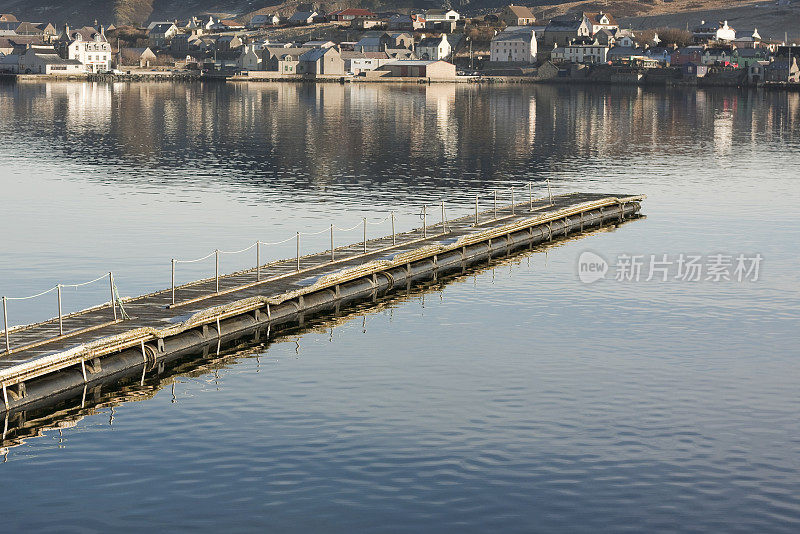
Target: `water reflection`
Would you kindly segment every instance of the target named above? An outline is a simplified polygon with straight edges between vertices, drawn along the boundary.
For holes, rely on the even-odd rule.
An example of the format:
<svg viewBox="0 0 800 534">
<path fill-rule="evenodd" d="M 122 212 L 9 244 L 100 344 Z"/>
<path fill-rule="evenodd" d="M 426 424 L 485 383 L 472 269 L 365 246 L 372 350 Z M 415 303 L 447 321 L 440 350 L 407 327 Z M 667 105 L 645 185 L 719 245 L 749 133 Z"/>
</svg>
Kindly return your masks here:
<svg viewBox="0 0 800 534">
<path fill-rule="evenodd" d="M 735 144 L 751 144 L 774 135 L 794 140 L 800 112 L 800 94 L 788 92 L 667 90 L 630 87 L 580 88 L 561 86 L 481 87 L 466 84 L 410 85 L 253 83 L 249 84 L 75 83 L 0 85 L 0 128 L 17 132 L 10 144 L 69 160 L 91 161 L 108 169 L 107 179 L 135 182 L 158 176 L 165 180 L 211 178 L 227 183 L 260 183 L 301 189 L 333 182 L 362 182 L 388 185 L 406 193 L 420 180 L 433 180 L 440 188 L 455 181 L 529 179 L 578 157 L 599 156 L 627 159 L 641 155 L 699 148 L 709 143 L 719 155 L 729 153 Z"/>
<path fill-rule="evenodd" d="M 352 321 L 362 321 L 361 331 L 366 334 L 369 317 L 385 313 L 412 302 L 418 302 L 424 310 L 426 294 L 442 300 L 444 287 L 451 284 L 469 282 L 476 284 L 480 274 L 491 274 L 490 283 L 494 284 L 494 271 L 499 268 L 507 268 L 512 271 L 524 263 L 530 268 L 530 257 L 548 250 L 598 234 L 613 232 L 619 227 L 634 223 L 635 218 L 537 246 L 534 252 L 517 252 L 505 257 L 496 257 L 481 265 L 466 268 L 459 274 L 448 274 L 372 300 L 356 304 L 335 315 L 316 318 L 300 326 L 283 327 L 279 332 L 264 328 L 244 333 L 236 339 L 208 344 L 194 355 L 171 361 L 151 362 L 141 368 L 126 371 L 123 377 L 115 376 L 35 402 L 29 407 L 2 413 L 0 419 L 4 422 L 0 439 L 0 454 L 7 462 L 11 449 L 57 429 L 60 443 L 66 430 L 75 427 L 86 417 L 108 413 L 108 426 L 114 422 L 114 408 L 129 402 L 151 399 L 168 386 L 172 391 L 172 403 L 176 402 L 175 385 L 188 378 L 213 383 L 220 370 L 230 368 L 243 358 L 257 358 L 256 372 L 260 372 L 258 358 L 267 355 L 271 346 L 277 343 L 296 343 L 296 353 L 300 352 L 300 340 L 303 335 L 313 333 L 330 333 L 329 341 L 334 342 L 333 330 Z"/>
</svg>

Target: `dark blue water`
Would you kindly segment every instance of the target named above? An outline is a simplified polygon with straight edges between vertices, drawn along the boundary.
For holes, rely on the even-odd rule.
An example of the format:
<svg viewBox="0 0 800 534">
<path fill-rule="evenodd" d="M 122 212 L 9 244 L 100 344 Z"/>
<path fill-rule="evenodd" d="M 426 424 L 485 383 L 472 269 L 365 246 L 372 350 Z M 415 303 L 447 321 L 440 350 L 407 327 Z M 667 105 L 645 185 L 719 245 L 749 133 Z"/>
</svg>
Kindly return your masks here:
<svg viewBox="0 0 800 534">
<path fill-rule="evenodd" d="M 110 401 L 51 414 L 42 435 L 6 444 L 0 515 L 8 531 L 135 531 L 148 524 L 163 530 L 386 531 L 651 531 L 796 532 L 800 523 L 800 439 L 797 344 L 800 286 L 797 264 L 800 229 L 793 217 L 800 198 L 800 95 L 789 93 L 546 87 L 365 86 L 262 84 L 228 86 L 51 84 L 0 86 L 0 171 L 4 236 L 0 266 L 0 293 L 18 297 L 113 270 L 122 294 L 134 295 L 169 284 L 169 258 L 197 258 L 218 247 L 231 250 L 337 224 L 350 227 L 365 216 L 378 220 L 394 209 L 402 229 L 418 224 L 421 205 L 445 200 L 453 215 L 470 213 L 475 196 L 522 194 L 529 181 L 540 195 L 548 178 L 555 193 L 579 190 L 647 194 L 644 219 L 511 259 L 457 280 L 356 311 L 351 319 L 286 336 L 264 348 L 234 353 L 125 390 L 102 389 Z M 612 262 L 621 255 L 763 255 L 756 281 L 615 281 L 613 265 L 607 279 L 585 285 L 577 276 L 578 258 L 589 250 Z M 12 324 L 51 317 L 45 301 L 12 301 Z M 105 299 L 105 287 L 70 292 L 69 303 L 77 309 Z M 208 275 L 213 262 L 181 265 L 182 279 Z M 250 257 L 225 257 L 224 270 L 248 266 Z M 275 257 L 292 255 L 291 244 L 270 249 Z M 303 246 L 325 248 L 325 233 Z"/>
</svg>

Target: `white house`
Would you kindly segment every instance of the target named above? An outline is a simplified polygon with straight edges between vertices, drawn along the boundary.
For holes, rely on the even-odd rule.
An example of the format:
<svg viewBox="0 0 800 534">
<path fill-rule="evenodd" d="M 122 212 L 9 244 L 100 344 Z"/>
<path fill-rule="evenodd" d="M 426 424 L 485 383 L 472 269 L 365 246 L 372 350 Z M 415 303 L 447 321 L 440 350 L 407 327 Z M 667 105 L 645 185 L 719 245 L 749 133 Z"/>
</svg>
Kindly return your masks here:
<svg viewBox="0 0 800 534">
<path fill-rule="evenodd" d="M 600 30 L 605 29 L 614 32 L 619 29 L 619 26 L 613 17 L 607 13 L 601 12 L 584 12 L 583 16 L 589 27 L 591 36 L 595 35 Z"/>
<path fill-rule="evenodd" d="M 358 75 L 359 73 L 374 70 L 392 61 L 386 52 L 366 52 L 342 51 L 341 56 L 345 63 L 345 71 Z"/>
<path fill-rule="evenodd" d="M 111 69 L 112 53 L 111 46 L 108 42 L 102 28 L 99 32 L 93 27 L 85 27 L 78 30 L 72 30 L 67 26 L 56 40 L 57 50 L 60 56 L 65 59 L 76 60 L 83 64 L 89 72 L 103 72 Z"/>
<path fill-rule="evenodd" d="M 255 45 L 244 45 L 238 58 L 237 59 L 237 67 L 246 70 L 263 70 L 262 65 L 263 65 L 261 51 L 264 47 L 258 47 Z"/>
<path fill-rule="evenodd" d="M 302 11 L 298 11 L 293 14 L 288 20 L 289 25 L 304 25 L 313 24 L 314 19 L 319 14 L 315 11 L 308 12 Z"/>
<path fill-rule="evenodd" d="M 608 60 L 609 47 L 600 44 L 596 42 L 592 44 L 573 44 L 554 48 L 551 53 L 551 60 L 554 62 L 565 62 L 585 64 L 593 64 L 606 63 Z"/>
<path fill-rule="evenodd" d="M 513 26 L 507 28 L 495 36 L 490 43 L 490 61 L 495 62 L 535 63 L 537 54 L 537 43 L 535 31 L 529 26 Z"/>
<path fill-rule="evenodd" d="M 178 34 L 178 29 L 176 25 L 172 23 L 156 24 L 148 33 L 148 40 L 150 45 L 156 47 L 163 47 L 169 44 L 173 37 Z"/>
<path fill-rule="evenodd" d="M 452 48 L 448 40 L 444 34 L 439 37 L 430 37 L 422 39 L 416 46 L 416 54 L 419 59 L 426 60 L 444 60 L 448 58 L 452 52 Z"/>
<path fill-rule="evenodd" d="M 460 14 L 456 11 L 451 9 L 447 10 L 443 9 L 430 9 L 425 12 L 424 19 L 429 22 L 446 21 L 456 21 L 460 20 Z"/>
<path fill-rule="evenodd" d="M 78 74 L 86 72 L 86 65 L 75 59 L 67 59 L 60 57 L 54 48 L 49 46 L 31 45 L 23 55 L 19 56 L 19 72 L 26 74 Z"/>
<path fill-rule="evenodd" d="M 724 22 L 716 24 L 707 24 L 706 21 L 701 21 L 700 25 L 693 30 L 693 38 L 696 43 L 711 41 L 732 41 L 736 39 L 736 31 L 728 25 L 728 21 L 726 19 Z"/>
<path fill-rule="evenodd" d="M 260 14 L 258 15 L 254 15 L 247 25 L 251 28 L 257 28 L 265 26 L 272 26 L 280 24 L 280 17 L 276 14 Z"/>
</svg>

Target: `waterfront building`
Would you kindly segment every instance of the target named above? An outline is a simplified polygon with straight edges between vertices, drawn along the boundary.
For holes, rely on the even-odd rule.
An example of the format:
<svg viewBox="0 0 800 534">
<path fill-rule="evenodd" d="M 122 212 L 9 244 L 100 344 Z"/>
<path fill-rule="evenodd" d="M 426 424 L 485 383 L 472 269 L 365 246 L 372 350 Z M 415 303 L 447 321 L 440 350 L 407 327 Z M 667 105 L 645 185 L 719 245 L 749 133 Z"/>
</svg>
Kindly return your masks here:
<svg viewBox="0 0 800 534">
<path fill-rule="evenodd" d="M 424 38 L 416 45 L 416 56 L 422 60 L 443 60 L 449 57 L 452 51 L 452 48 L 448 40 L 444 34 L 438 37 L 430 37 Z"/>
<path fill-rule="evenodd" d="M 591 44 L 571 44 L 554 48 L 551 53 L 551 60 L 555 63 L 599 64 L 608 62 L 609 56 L 609 48 L 595 42 Z"/>
<path fill-rule="evenodd" d="M 62 58 L 52 46 L 33 45 L 26 50 L 25 54 L 19 56 L 19 72 L 25 74 L 59 74 L 64 75 L 85 73 L 87 69 L 85 64 L 78 60 L 73 58 Z"/>
<path fill-rule="evenodd" d="M 780 57 L 765 66 L 764 71 L 764 79 L 769 82 L 792 83 L 800 83 L 800 69 L 798 65 L 796 56 Z"/>
<path fill-rule="evenodd" d="M 513 26 L 506 29 L 495 36 L 490 43 L 490 62 L 535 63 L 537 56 L 537 44 L 535 31 L 529 27 L 521 26 Z"/>
<path fill-rule="evenodd" d="M 357 75 L 363 72 L 374 70 L 387 63 L 393 60 L 386 52 L 366 52 L 344 51 L 340 53 L 344 63 L 345 72 L 351 73 Z"/>
<path fill-rule="evenodd" d="M 111 46 L 108 42 L 102 26 L 99 31 L 95 28 L 88 26 L 76 30 L 72 30 L 66 25 L 64 30 L 55 41 L 55 49 L 63 59 L 76 60 L 85 65 L 88 72 L 103 72 L 111 69 L 112 53 Z"/>
<path fill-rule="evenodd" d="M 730 62 L 741 68 L 749 68 L 751 65 L 761 63 L 770 59 L 770 55 L 769 51 L 763 48 L 735 48 Z"/>
<path fill-rule="evenodd" d="M 456 73 L 454 64 L 445 61 L 437 60 L 395 60 L 384 65 L 375 70 L 376 73 L 385 73 L 386 76 L 395 77 L 412 77 L 427 78 L 441 80 L 455 79 Z"/>
<path fill-rule="evenodd" d="M 336 47 L 331 47 L 327 48 L 315 48 L 299 56 L 299 73 L 305 74 L 322 75 L 345 75 L 344 62 L 339 51 Z"/>
</svg>

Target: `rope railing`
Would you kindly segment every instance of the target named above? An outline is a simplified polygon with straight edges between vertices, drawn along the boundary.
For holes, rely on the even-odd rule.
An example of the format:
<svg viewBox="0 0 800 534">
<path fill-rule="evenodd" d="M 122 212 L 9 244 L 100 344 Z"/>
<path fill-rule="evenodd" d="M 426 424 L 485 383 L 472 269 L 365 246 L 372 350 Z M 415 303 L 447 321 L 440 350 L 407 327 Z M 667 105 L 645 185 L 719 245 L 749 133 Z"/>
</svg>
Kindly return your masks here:
<svg viewBox="0 0 800 534">
<path fill-rule="evenodd" d="M 261 282 L 261 250 L 263 246 L 276 246 L 295 240 L 296 246 L 295 270 L 301 271 L 301 236 L 314 236 L 330 232 L 330 260 L 335 262 L 336 252 L 334 237 L 335 231 L 350 232 L 362 226 L 363 238 L 363 253 L 368 254 L 367 229 L 369 225 L 377 226 L 391 220 L 391 232 L 392 246 L 396 246 L 396 217 L 394 212 L 390 212 L 386 217 L 373 221 L 364 216 L 360 222 L 349 228 L 342 228 L 332 223 L 324 229 L 314 232 L 296 232 L 295 235 L 279 241 L 269 242 L 258 240 L 246 247 L 239 250 L 227 251 L 217 249 L 204 256 L 193 259 L 182 259 L 172 258 L 171 263 L 171 302 L 175 305 L 176 281 L 176 265 L 198 263 L 214 257 L 215 261 L 215 292 L 220 293 L 220 255 L 234 255 L 247 252 L 255 248 L 256 252 L 256 279 Z M 62 305 L 62 289 L 82 287 L 108 278 L 110 287 L 111 298 L 109 304 L 113 311 L 114 322 L 118 320 L 117 306 L 119 306 L 122 319 L 129 318 L 123 307 L 121 298 L 114 282 L 114 273 L 110 272 L 90 281 L 74 284 L 60 284 L 34 295 L 23 297 L 2 297 L 3 307 L 4 332 L 6 353 L 11 353 L 8 318 L 8 302 L 38 298 L 54 291 L 58 292 L 58 313 L 59 335 L 64 336 Z M 450 226 L 444 201 L 440 201 L 441 213 L 441 221 L 432 227 L 441 226 L 443 233 L 448 233 L 452 230 Z M 419 216 L 423 223 L 421 229 L 423 238 L 428 238 L 428 205 L 423 205 Z M 494 189 L 492 198 L 494 219 L 498 218 L 498 192 Z M 475 195 L 475 227 L 479 224 L 480 195 Z M 515 190 L 512 186 L 510 191 L 512 215 L 516 215 Z M 533 184 L 528 182 L 529 209 L 533 211 Z M 546 180 L 549 203 L 554 204 L 549 178 Z"/>
<path fill-rule="evenodd" d="M 22 297 L 2 297 L 3 313 L 4 339 L 6 354 L 11 353 L 10 332 L 11 328 L 8 319 L 8 303 L 12 301 L 21 301 L 34 299 L 55 291 L 57 292 L 58 321 L 59 329 L 59 336 L 64 336 L 64 326 L 63 322 L 64 318 L 62 302 L 62 288 L 77 288 L 89 285 L 105 279 L 109 279 L 110 297 L 109 305 L 113 310 L 113 315 L 114 321 L 118 321 L 117 305 L 119 304 L 123 318 L 127 317 L 114 282 L 113 272 L 109 272 L 94 279 L 85 282 L 70 284 L 60 284 L 41 292 L 33 295 Z"/>
<path fill-rule="evenodd" d="M 270 246 L 283 244 L 293 240 L 296 242 L 295 271 L 301 271 L 301 236 L 315 236 L 330 232 L 330 260 L 335 261 L 335 254 L 334 231 L 349 232 L 362 226 L 363 238 L 363 254 L 368 253 L 367 225 L 380 225 L 391 219 L 392 235 L 392 246 L 396 245 L 395 213 L 391 212 L 386 217 L 372 222 L 367 217 L 362 217 L 362 221 L 348 228 L 342 228 L 332 223 L 328 227 L 315 232 L 296 232 L 294 236 L 281 241 L 271 242 L 256 241 L 254 244 L 240 250 L 228 252 L 217 250 L 201 258 L 194 260 L 172 260 L 171 304 L 175 304 L 176 300 L 175 266 L 179 263 L 188 263 L 201 261 L 215 255 L 215 292 L 219 294 L 219 281 L 220 277 L 219 262 L 219 254 L 239 254 L 256 248 L 256 280 L 261 281 L 261 259 L 260 252 L 262 246 Z M 423 205 L 419 215 L 423 223 L 422 228 L 423 239 L 428 237 L 428 205 Z M 441 219 L 440 223 L 443 233 L 449 233 L 450 229 L 444 201 L 440 201 L 441 213 Z M 494 219 L 498 219 L 498 197 L 496 189 L 493 193 L 493 205 Z M 511 215 L 516 215 L 515 188 L 510 189 L 511 205 Z M 479 225 L 479 195 L 475 197 L 475 225 Z M 528 182 L 529 206 L 533 210 L 533 184 Z M 548 178 L 547 183 L 549 199 L 552 205 L 552 195 Z"/>
</svg>

